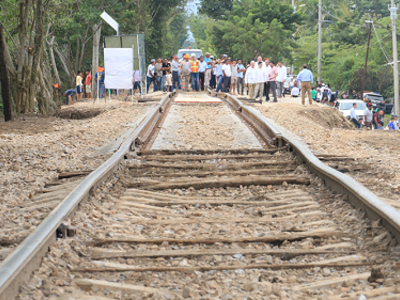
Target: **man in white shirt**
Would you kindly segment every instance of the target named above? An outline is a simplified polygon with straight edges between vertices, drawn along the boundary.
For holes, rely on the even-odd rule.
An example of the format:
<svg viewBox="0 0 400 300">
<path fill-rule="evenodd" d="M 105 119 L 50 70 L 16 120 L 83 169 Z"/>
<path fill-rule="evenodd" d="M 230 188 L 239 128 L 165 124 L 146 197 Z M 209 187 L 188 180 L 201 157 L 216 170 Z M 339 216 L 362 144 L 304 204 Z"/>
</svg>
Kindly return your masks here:
<svg viewBox="0 0 400 300">
<path fill-rule="evenodd" d="M 366 109 L 365 109 L 363 114 L 364 116 L 364 123 L 365 127 L 366 127 L 372 130 L 372 126 L 373 114 L 372 109 L 373 111 L 373 105 L 371 104 L 370 103 Z"/>
<path fill-rule="evenodd" d="M 266 97 L 266 101 L 269 101 L 270 86 L 269 81 L 269 74 L 271 70 L 271 66 L 270 66 L 268 58 L 265 58 L 264 61 L 266 65 L 266 75 L 267 73 L 266 83 L 264 85 L 264 96 Z"/>
<path fill-rule="evenodd" d="M 199 71 L 200 87 L 201 91 L 204 91 L 205 73 L 207 69 L 207 62 L 205 62 L 204 57 L 205 56 L 201 56 L 200 58 L 199 65 Z M 207 84 L 206 86 L 208 86 Z"/>
<path fill-rule="evenodd" d="M 229 58 L 225 61 L 225 63 L 222 68 L 224 79 L 224 91 L 229 94 L 231 82 L 231 67 L 230 62 L 231 62 Z"/>
<path fill-rule="evenodd" d="M 292 88 L 291 95 L 292 97 L 297 98 L 299 96 L 300 92 L 297 86 L 295 86 Z"/>
<path fill-rule="evenodd" d="M 358 120 L 355 110 L 357 107 L 357 103 L 353 103 L 353 107 L 350 111 L 351 122 L 353 122 L 353 124 L 354 124 L 356 128 L 360 128 L 361 126 Z"/>
<path fill-rule="evenodd" d="M 261 102 L 262 103 L 263 94 L 264 90 L 264 85 L 266 81 L 267 76 L 266 72 L 266 68 L 264 67 L 262 62 L 258 62 L 258 66 L 256 67 L 257 71 L 257 82 L 254 94 L 256 98 L 258 95 Z"/>
<path fill-rule="evenodd" d="M 140 70 L 134 70 L 133 73 L 133 95 L 135 95 L 136 88 L 137 89 L 139 89 L 140 94 L 142 94 L 141 85 L 141 81 Z"/>
<path fill-rule="evenodd" d="M 255 66 L 255 61 L 251 61 L 250 66 L 247 70 L 245 76 L 245 85 L 248 89 L 249 93 L 249 99 L 254 99 L 254 90 L 257 83 L 257 70 Z"/>
<path fill-rule="evenodd" d="M 155 64 L 156 62 L 154 58 L 153 60 L 152 58 L 151 63 L 148 67 L 148 70 L 146 78 L 147 79 L 146 84 L 146 90 L 148 95 L 149 88 L 152 82 L 153 82 L 153 91 L 156 92 L 157 90 L 156 78 L 154 73 L 155 69 Z"/>
<path fill-rule="evenodd" d="M 277 69 L 278 69 L 277 85 L 278 93 L 278 98 L 281 98 L 283 94 L 283 87 L 287 77 L 287 68 L 284 66 L 283 65 L 281 61 L 280 62 L 279 60 Z"/>
</svg>

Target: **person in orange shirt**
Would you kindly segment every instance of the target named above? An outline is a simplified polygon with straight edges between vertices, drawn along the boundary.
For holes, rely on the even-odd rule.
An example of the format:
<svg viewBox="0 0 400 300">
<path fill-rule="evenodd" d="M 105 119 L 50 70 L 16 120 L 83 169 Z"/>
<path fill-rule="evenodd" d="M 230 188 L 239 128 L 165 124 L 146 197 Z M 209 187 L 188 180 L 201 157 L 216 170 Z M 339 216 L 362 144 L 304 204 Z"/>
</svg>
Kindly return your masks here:
<svg viewBox="0 0 400 300">
<path fill-rule="evenodd" d="M 92 100 L 92 93 L 91 88 L 92 80 L 92 76 L 90 72 L 90 69 L 87 69 L 86 71 L 85 88 L 87 96 L 86 100 Z"/>
<path fill-rule="evenodd" d="M 191 55 L 190 66 L 191 78 L 192 90 L 198 92 L 200 88 L 199 81 L 199 62 L 196 58 L 196 55 L 194 54 Z"/>
</svg>

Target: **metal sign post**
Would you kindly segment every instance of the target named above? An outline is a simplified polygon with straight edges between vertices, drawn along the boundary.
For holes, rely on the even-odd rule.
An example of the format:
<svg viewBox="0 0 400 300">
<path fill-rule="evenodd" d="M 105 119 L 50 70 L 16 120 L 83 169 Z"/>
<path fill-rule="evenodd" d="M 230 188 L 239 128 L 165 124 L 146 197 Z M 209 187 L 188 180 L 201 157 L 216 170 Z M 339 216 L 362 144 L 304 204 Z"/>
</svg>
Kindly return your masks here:
<svg viewBox="0 0 400 300">
<path fill-rule="evenodd" d="M 101 18 L 107 22 L 111 27 L 117 31 L 117 35 L 119 35 L 119 24 L 110 16 L 104 11 L 101 15 Z"/>
</svg>

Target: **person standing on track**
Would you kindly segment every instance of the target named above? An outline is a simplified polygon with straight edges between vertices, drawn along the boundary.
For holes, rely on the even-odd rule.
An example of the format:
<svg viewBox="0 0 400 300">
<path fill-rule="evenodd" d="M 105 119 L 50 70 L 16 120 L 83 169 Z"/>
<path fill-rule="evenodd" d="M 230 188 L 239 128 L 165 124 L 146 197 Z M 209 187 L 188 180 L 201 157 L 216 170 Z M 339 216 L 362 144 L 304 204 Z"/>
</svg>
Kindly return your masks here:
<svg viewBox="0 0 400 300">
<path fill-rule="evenodd" d="M 308 69 L 306 64 L 303 64 L 303 69 L 299 74 L 297 78 L 297 81 L 301 82 L 301 90 L 302 100 L 302 104 L 305 105 L 305 94 L 307 90 L 309 100 L 309 104 L 312 105 L 311 87 L 313 83 L 313 76 L 312 72 Z"/>
<path fill-rule="evenodd" d="M 256 98 L 257 101 L 257 96 L 259 95 L 260 102 L 262 103 L 264 93 L 264 85 L 266 81 L 267 76 L 266 72 L 266 68 L 264 67 L 262 62 L 258 62 L 258 66 L 256 67 L 257 71 L 257 78 L 254 95 Z"/>
<path fill-rule="evenodd" d="M 166 84 L 166 80 L 167 70 L 171 70 L 171 64 L 169 63 L 167 58 L 164 58 L 162 65 L 162 84 L 161 88 L 163 92 L 165 92 L 167 91 Z"/>
<path fill-rule="evenodd" d="M 210 81 L 212 77 L 212 62 L 211 55 L 208 51 L 204 60 L 207 65 L 205 73 L 204 84 L 205 82 L 205 87 L 206 89 L 210 87 Z M 204 90 L 204 86 L 203 84 L 203 89 L 201 90 Z"/>
<path fill-rule="evenodd" d="M 223 91 L 222 83 L 223 79 L 223 73 L 222 71 L 223 65 L 221 61 L 221 59 L 218 59 L 216 64 L 215 67 L 216 79 L 217 85 L 216 92 Z"/>
<path fill-rule="evenodd" d="M 276 79 L 278 76 L 278 71 L 273 61 L 270 61 L 270 66 L 271 68 L 268 75 L 269 77 L 269 87 L 272 91 L 274 99 L 273 102 L 277 102 L 276 83 Z"/>
<path fill-rule="evenodd" d="M 200 59 L 199 65 L 199 69 L 200 87 L 201 91 L 204 91 L 205 81 L 205 74 L 207 70 L 208 65 L 207 64 L 204 59 L 204 56 L 201 56 Z M 208 86 L 206 83 L 206 87 Z"/>
<path fill-rule="evenodd" d="M 189 92 L 189 85 L 191 73 L 189 59 L 189 54 L 185 54 L 183 59 L 180 65 L 181 67 L 181 76 L 183 77 L 183 81 L 185 84 L 185 92 Z"/>
<path fill-rule="evenodd" d="M 172 75 L 173 80 L 173 84 L 172 91 L 178 89 L 179 87 L 179 76 L 180 66 L 179 61 L 177 56 L 173 56 L 173 59 L 171 63 Z"/>
<path fill-rule="evenodd" d="M 157 90 L 157 86 L 155 74 L 154 75 L 155 70 L 155 66 L 156 62 L 154 58 L 153 60 L 152 58 L 151 63 L 148 67 L 148 71 L 146 77 L 146 87 L 147 95 L 149 92 L 149 88 L 152 82 L 153 82 L 153 92 L 156 92 Z"/>
<path fill-rule="evenodd" d="M 229 58 L 225 61 L 225 64 L 222 69 L 224 77 L 224 89 L 226 93 L 228 93 L 230 92 L 231 78 L 232 73 L 231 70 L 231 66 L 230 62 L 231 62 Z"/>
<path fill-rule="evenodd" d="M 191 77 L 192 89 L 193 91 L 197 91 L 198 92 L 200 88 L 199 81 L 199 62 L 197 59 L 195 54 L 193 54 L 191 55 L 190 66 Z"/>
<path fill-rule="evenodd" d="M 242 63 L 242 60 L 240 59 L 239 58 L 237 63 L 238 74 L 237 91 L 239 95 L 244 95 L 244 77 L 246 69 Z"/>
<path fill-rule="evenodd" d="M 271 68 L 269 63 L 269 59 L 267 58 L 265 58 L 264 61 L 267 75 L 266 82 L 264 85 L 264 96 L 266 97 L 266 101 L 269 101 L 270 99 L 269 97 L 271 88 L 269 82 L 269 75 Z"/>
<path fill-rule="evenodd" d="M 234 60 L 232 61 L 231 72 L 231 85 L 229 93 L 233 95 L 236 95 L 236 91 L 235 90 L 238 79 L 238 72 L 236 60 Z"/>
<path fill-rule="evenodd" d="M 280 62 L 279 60 L 277 69 L 278 69 L 277 85 L 278 93 L 278 98 L 280 98 L 285 95 L 283 93 L 284 84 L 286 80 L 287 76 L 287 68 L 283 65 L 281 61 Z"/>
<path fill-rule="evenodd" d="M 249 99 L 254 99 L 254 93 L 255 87 L 257 83 L 257 70 L 255 66 L 255 61 L 251 61 L 250 66 L 246 71 L 245 80 L 245 85 L 248 89 L 248 93 Z"/>
<path fill-rule="evenodd" d="M 162 63 L 162 59 L 158 57 L 157 62 L 155 65 L 155 69 L 153 73 L 156 81 L 157 90 L 161 90 L 163 78 Z"/>
</svg>

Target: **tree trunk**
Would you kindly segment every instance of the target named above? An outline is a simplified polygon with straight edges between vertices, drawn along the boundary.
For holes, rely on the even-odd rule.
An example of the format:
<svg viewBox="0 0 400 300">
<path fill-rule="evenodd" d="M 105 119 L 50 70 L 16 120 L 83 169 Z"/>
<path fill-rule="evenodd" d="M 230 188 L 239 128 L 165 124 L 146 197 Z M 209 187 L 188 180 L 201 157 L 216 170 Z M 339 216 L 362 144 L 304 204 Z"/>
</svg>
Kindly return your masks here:
<svg viewBox="0 0 400 300">
<path fill-rule="evenodd" d="M 92 67 L 92 97 L 97 97 L 97 87 L 96 83 L 94 79 L 96 73 L 99 65 L 99 49 L 101 33 L 101 22 L 100 24 L 96 24 L 92 27 L 94 32 L 93 39 L 93 46 Z"/>
<path fill-rule="evenodd" d="M 34 99 L 37 95 L 37 89 L 39 82 L 39 77 L 37 72 L 40 72 L 38 68 L 42 59 L 43 53 L 44 29 L 44 17 L 43 4 L 42 0 L 36 0 L 36 22 L 35 27 L 34 50 L 33 57 L 32 61 L 30 86 L 29 101 L 30 111 L 33 111 L 34 103 Z M 43 98 L 37 97 L 38 107 L 39 105 L 39 110 L 42 114 L 46 114 Z"/>
<path fill-rule="evenodd" d="M 58 83 L 60 87 L 60 89 L 62 85 L 57 67 L 54 54 L 54 46 L 55 38 L 53 35 L 50 42 L 48 40 L 47 42 L 49 49 L 50 58 L 53 71 L 56 79 L 56 83 Z"/>
<path fill-rule="evenodd" d="M 19 40 L 20 48 L 19 46 L 18 56 L 17 63 L 18 61 L 17 74 L 17 96 L 15 100 L 17 112 L 21 112 L 25 110 L 25 102 L 27 94 L 27 88 L 25 80 L 26 79 L 25 75 L 29 72 L 27 65 L 28 61 L 28 48 L 29 42 L 28 33 L 29 15 L 31 4 L 31 0 L 26 0 L 24 1 L 20 1 L 19 6 L 18 32 Z"/>
<path fill-rule="evenodd" d="M 79 66 L 82 67 L 84 55 L 84 51 L 85 51 L 86 44 L 90 38 L 88 40 L 87 38 L 88 32 L 90 27 L 88 25 L 84 36 L 85 37 L 81 37 L 82 46 L 81 47 L 81 51 L 79 59 Z M 82 70 L 82 72 L 85 72 L 85 70 Z"/>
<path fill-rule="evenodd" d="M 8 48 L 7 47 L 3 31 L 3 27 L 4 26 L 0 25 L 0 77 L 2 94 L 4 111 L 5 121 L 11 121 L 12 119 L 12 107 L 11 103 L 10 84 L 8 74 L 8 72 L 5 60 L 5 48 Z"/>
</svg>

